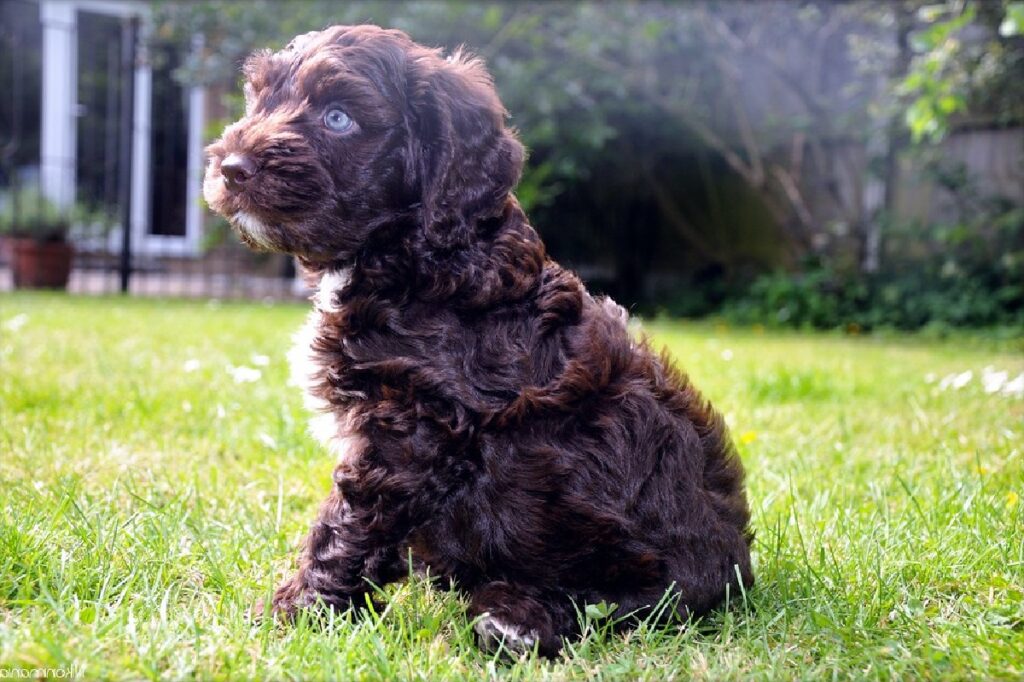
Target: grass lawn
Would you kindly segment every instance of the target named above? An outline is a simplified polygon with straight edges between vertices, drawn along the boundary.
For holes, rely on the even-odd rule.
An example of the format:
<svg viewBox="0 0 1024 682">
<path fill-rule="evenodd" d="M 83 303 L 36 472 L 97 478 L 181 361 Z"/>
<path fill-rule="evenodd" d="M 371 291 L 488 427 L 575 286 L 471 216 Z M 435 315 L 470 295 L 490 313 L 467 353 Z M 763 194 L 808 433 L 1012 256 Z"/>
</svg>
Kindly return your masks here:
<svg viewBox="0 0 1024 682">
<path fill-rule="evenodd" d="M 89 678 L 113 678 L 582 679 L 909 677 L 1021 679 L 1024 664 L 1024 399 L 985 391 L 981 376 L 988 365 L 1016 376 L 1024 370 L 1024 341 L 963 334 L 947 340 L 764 332 L 697 324 L 652 322 L 646 325 L 725 414 L 747 467 L 750 500 L 754 511 L 756 587 L 732 606 L 691 628 L 641 628 L 623 637 L 597 619 L 557 663 L 528 657 L 507 665 L 476 650 L 461 598 L 417 579 L 389 588 L 386 609 L 364 618 L 339 617 L 325 627 L 251 625 L 247 610 L 289 570 L 297 544 L 330 485 L 331 458 L 308 438 L 298 390 L 287 384 L 284 354 L 305 307 L 7 295 L 0 300 L 0 670 L 75 667 Z M 939 387 L 944 376 L 972 370 L 963 387 Z"/>
</svg>

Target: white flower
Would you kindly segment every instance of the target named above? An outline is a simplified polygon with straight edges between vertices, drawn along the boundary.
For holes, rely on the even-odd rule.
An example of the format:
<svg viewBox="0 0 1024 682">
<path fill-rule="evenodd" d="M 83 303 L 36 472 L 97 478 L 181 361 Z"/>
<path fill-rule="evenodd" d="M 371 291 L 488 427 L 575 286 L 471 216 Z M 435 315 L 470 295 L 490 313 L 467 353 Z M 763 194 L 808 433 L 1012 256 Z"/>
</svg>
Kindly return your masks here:
<svg viewBox="0 0 1024 682">
<path fill-rule="evenodd" d="M 734 356 L 732 349 L 725 348 L 721 353 L 721 358 L 727 362 L 732 360 Z"/>
<path fill-rule="evenodd" d="M 267 366 L 270 361 L 269 357 L 261 354 L 253 353 L 250 358 L 252 364 L 256 366 Z"/>
<path fill-rule="evenodd" d="M 265 432 L 261 432 L 258 436 L 259 439 L 264 445 L 270 449 L 276 449 L 277 445 L 276 440 L 271 436 Z"/>
<path fill-rule="evenodd" d="M 989 394 L 995 393 L 1001 390 L 1006 383 L 1008 378 L 1008 372 L 1004 371 L 996 371 L 993 367 L 989 366 L 983 369 L 981 377 L 984 391 Z"/>
<path fill-rule="evenodd" d="M 1024 397 L 1024 373 L 1021 373 L 1014 379 L 1003 385 L 1002 390 L 1003 395 L 1021 398 Z"/>
<path fill-rule="evenodd" d="M 255 368 L 244 366 L 235 366 L 228 364 L 225 369 L 232 377 L 236 383 L 249 383 L 257 381 L 261 378 L 262 374 L 260 370 Z"/>
<path fill-rule="evenodd" d="M 937 379 L 937 375 L 933 372 L 928 372 L 924 377 L 925 383 L 929 384 L 934 383 Z"/>
<path fill-rule="evenodd" d="M 200 362 L 196 359 L 188 359 L 183 365 L 183 372 L 190 373 L 196 371 L 200 368 Z"/>
<path fill-rule="evenodd" d="M 943 378 L 939 384 L 939 389 L 944 391 L 950 388 L 957 390 L 964 388 L 973 379 L 973 373 L 970 369 L 958 374 L 951 374 Z"/>
<path fill-rule="evenodd" d="M 29 318 L 27 314 L 21 313 L 4 322 L 3 326 L 5 330 L 12 332 L 17 332 L 26 324 Z"/>
<path fill-rule="evenodd" d="M 973 378 L 973 373 L 970 369 L 958 375 L 957 374 L 952 383 L 954 389 L 958 390 L 965 387 Z"/>
</svg>

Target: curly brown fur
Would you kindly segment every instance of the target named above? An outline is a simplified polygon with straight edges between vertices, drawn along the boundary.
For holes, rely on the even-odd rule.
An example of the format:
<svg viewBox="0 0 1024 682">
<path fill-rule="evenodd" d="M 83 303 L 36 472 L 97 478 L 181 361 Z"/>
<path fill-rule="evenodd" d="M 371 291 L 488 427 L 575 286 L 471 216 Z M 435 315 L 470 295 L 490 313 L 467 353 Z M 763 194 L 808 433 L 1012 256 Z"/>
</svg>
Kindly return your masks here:
<svg viewBox="0 0 1024 682">
<path fill-rule="evenodd" d="M 341 609 L 362 601 L 370 588 L 405 576 L 408 556 L 467 591 L 482 643 L 555 654 L 578 629 L 576 605 L 604 601 L 619 604 L 619 613 L 645 614 L 670 589 L 682 615 L 700 615 L 720 603 L 728 590 L 751 585 L 749 514 L 739 464 L 721 418 L 679 371 L 627 331 L 625 311 L 609 299 L 590 296 L 577 277 L 547 257 L 541 241 L 512 194 L 525 157 L 488 75 L 480 61 L 416 45 L 402 32 L 359 25 L 300 35 L 280 53 L 258 52 L 247 61 L 247 114 L 210 147 L 204 194 L 213 208 L 233 221 L 244 240 L 256 246 L 295 254 L 321 283 L 292 359 L 316 416 L 311 428 L 339 457 L 332 490 L 309 534 L 295 575 L 277 590 L 272 606 L 283 615 L 319 602 Z M 355 123 L 340 132 L 326 125 L 325 111 L 341 109 Z"/>
</svg>

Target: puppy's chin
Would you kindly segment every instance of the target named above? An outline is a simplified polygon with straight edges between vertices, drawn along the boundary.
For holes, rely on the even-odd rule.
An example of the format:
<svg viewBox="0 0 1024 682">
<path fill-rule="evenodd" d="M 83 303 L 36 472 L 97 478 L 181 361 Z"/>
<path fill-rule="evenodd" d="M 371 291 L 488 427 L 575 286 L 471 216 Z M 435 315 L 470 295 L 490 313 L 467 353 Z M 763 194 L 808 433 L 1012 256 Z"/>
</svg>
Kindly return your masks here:
<svg viewBox="0 0 1024 682">
<path fill-rule="evenodd" d="M 248 246 L 257 250 L 276 251 L 284 250 L 275 242 L 272 236 L 274 231 L 268 224 L 250 212 L 242 211 L 236 211 L 229 219 L 242 241 Z"/>
<path fill-rule="evenodd" d="M 242 242 L 251 249 L 289 254 L 298 258 L 312 267 L 339 262 L 339 254 L 334 252 L 319 252 L 309 249 L 306 241 L 294 239 L 294 233 L 301 233 L 304 228 L 303 224 L 285 224 L 266 219 L 252 211 L 239 210 L 228 216 L 230 223 Z"/>
</svg>

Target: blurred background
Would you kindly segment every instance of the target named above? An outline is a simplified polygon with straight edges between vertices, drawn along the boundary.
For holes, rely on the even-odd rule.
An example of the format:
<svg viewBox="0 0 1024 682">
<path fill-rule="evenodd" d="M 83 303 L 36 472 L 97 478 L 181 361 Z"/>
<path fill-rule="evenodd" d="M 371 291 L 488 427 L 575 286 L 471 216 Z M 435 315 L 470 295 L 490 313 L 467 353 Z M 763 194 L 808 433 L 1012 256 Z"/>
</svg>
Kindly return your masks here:
<svg viewBox="0 0 1024 682">
<path fill-rule="evenodd" d="M 203 147 L 243 111 L 238 65 L 255 47 L 282 47 L 293 35 L 337 23 L 373 23 L 405 30 L 418 42 L 453 48 L 463 43 L 485 59 L 531 157 L 517 193 L 554 257 L 637 313 L 693 317 L 715 315 L 742 323 L 845 329 L 993 326 L 1024 327 L 1024 3 L 999 0 L 848 2 L 789 0 L 746 2 L 487 3 L 483 2 L 120 2 L 113 0 L 3 0 L 0 14 L 0 288 L 47 286 L 87 293 L 297 300 L 304 295 L 289 257 L 248 252 L 202 204 Z"/>
</svg>

